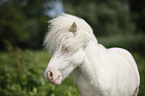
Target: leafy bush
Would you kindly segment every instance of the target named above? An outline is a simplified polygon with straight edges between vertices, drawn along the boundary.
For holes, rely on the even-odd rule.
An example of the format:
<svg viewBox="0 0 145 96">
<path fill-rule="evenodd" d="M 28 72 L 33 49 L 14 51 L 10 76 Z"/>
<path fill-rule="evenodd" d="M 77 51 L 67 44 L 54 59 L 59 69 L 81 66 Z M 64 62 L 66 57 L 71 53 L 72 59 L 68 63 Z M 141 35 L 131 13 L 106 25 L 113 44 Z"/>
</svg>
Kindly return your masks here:
<svg viewBox="0 0 145 96">
<path fill-rule="evenodd" d="M 51 84 L 45 81 L 44 76 L 44 71 L 51 57 L 52 56 L 48 55 L 46 51 L 38 50 L 37 51 L 27 50 L 22 51 L 22 50 L 16 47 L 12 47 L 11 44 L 8 44 L 8 52 L 0 52 L 0 59 L 1 63 L 0 68 L 0 96 L 80 96 L 80 94 L 77 87 L 73 82 L 70 76 L 68 77 L 63 81 L 61 85 L 57 86 Z M 145 61 L 145 57 L 143 56 L 141 56 L 137 53 L 133 53 L 133 55 L 135 58 L 135 59 L 137 62 L 141 78 L 141 81 L 139 95 L 137 96 L 144 96 L 145 94 L 145 90 L 144 92 L 145 86 L 145 67 L 144 63 Z"/>
<path fill-rule="evenodd" d="M 132 35 L 130 34 L 128 35 L 117 35 L 105 37 L 99 37 L 97 38 L 99 42 L 100 43 L 104 45 L 104 46 L 108 48 L 113 47 L 119 47 L 124 48 L 130 51 L 137 52 L 138 52 L 144 55 L 143 53 L 145 52 L 145 44 L 144 42 L 145 38 L 145 34 Z"/>
<path fill-rule="evenodd" d="M 11 46 L 12 45 L 7 42 L 8 44 L 8 52 L 1 52 L 0 59 L 1 63 L 0 68 L 0 96 L 80 96 L 77 88 L 76 85 L 74 85 L 72 80 L 71 77 L 66 78 L 66 80 L 59 86 L 55 86 L 46 82 L 43 73 L 44 75 L 44 71 L 47 66 L 48 63 L 51 56 L 46 53 L 48 52 L 44 51 L 32 51 L 28 50 L 22 51 L 21 49 Z"/>
</svg>

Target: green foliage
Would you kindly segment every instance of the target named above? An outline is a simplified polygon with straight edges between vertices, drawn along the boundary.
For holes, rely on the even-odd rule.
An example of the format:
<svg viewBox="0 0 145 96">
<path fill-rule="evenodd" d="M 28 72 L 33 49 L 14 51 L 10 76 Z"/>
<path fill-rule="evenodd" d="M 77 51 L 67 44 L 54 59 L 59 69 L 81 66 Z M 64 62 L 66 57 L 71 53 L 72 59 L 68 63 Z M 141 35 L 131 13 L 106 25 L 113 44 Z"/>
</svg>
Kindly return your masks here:
<svg viewBox="0 0 145 96">
<path fill-rule="evenodd" d="M 137 63 L 139 69 L 140 77 L 140 86 L 138 96 L 145 96 L 145 89 L 144 91 L 145 87 L 145 69 L 144 71 L 145 67 L 145 63 L 144 65 L 145 60 L 145 56 L 142 56 L 136 53 L 137 54 L 133 54 L 134 57 Z"/>
<path fill-rule="evenodd" d="M 44 13 L 45 9 L 43 4 L 47 1 L 45 0 L 34 0 L 36 1 L 31 0 L 25 1 L 27 0 L 7 0 L 9 1 L 5 1 L 5 3 L 0 4 L 0 41 L 0 45 L 2 45 L 2 47 L 0 49 L 5 49 L 5 46 L 3 40 L 8 40 L 14 44 L 16 44 L 24 48 L 41 48 L 42 46 L 44 36 L 47 31 L 47 22 L 49 19 L 49 17 L 45 16 Z M 0 3 L 2 2 L 1 0 Z"/>
<path fill-rule="evenodd" d="M 144 5 L 144 1 L 138 2 L 134 0 L 133 1 L 129 0 L 130 1 L 124 0 L 119 1 L 115 0 L 89 0 L 91 1 L 85 0 L 62 0 L 63 4 L 64 4 L 65 12 L 68 13 L 75 15 L 84 19 L 88 22 L 93 29 L 96 36 L 108 36 L 122 34 L 120 35 L 132 34 L 140 32 L 144 33 L 144 20 L 145 14 L 144 9 L 145 9 Z M 15 44 L 22 48 L 31 48 L 35 49 L 42 48 L 41 44 L 42 45 L 45 33 L 47 32 L 47 28 L 48 24 L 47 23 L 50 19 L 49 17 L 44 15 L 45 10 L 50 10 L 44 6 L 44 4 L 48 5 L 49 1 L 53 2 L 53 0 L 5 0 L 7 1 L 2 0 L 0 3 L 0 45 L 1 45 L 0 49 L 6 50 L 5 49 L 6 45 L 5 47 L 3 40 L 8 40 L 14 44 Z"/>
<path fill-rule="evenodd" d="M 137 28 L 136 32 L 138 32 L 145 33 L 145 26 L 144 28 L 145 24 L 145 17 L 144 19 L 145 15 L 145 8 L 144 4 L 145 6 L 145 1 L 144 0 L 140 0 L 140 2 L 139 2 L 135 0 L 129 0 L 129 2 L 131 14 L 132 21 L 135 22 Z"/>
<path fill-rule="evenodd" d="M 27 37 L 28 34 L 24 32 L 22 25 L 24 21 L 24 17 L 20 10 L 19 10 L 13 5 L 9 3 L 6 3 L 0 6 L 0 26 L 1 24 L 0 29 L 0 38 L 1 40 L 5 39 L 4 40 L 6 39 L 13 42 L 17 41 L 21 41 L 29 39 Z"/>
<path fill-rule="evenodd" d="M 24 27 L 24 31 L 29 34 L 28 37 L 29 39 L 25 42 L 20 43 L 19 45 L 24 48 L 34 48 L 32 49 L 42 48 L 43 41 L 44 39 L 44 35 L 45 35 L 47 31 L 47 27 L 48 25 L 46 21 L 48 21 L 48 17 L 47 16 L 43 16 L 42 18 L 37 20 L 35 19 L 30 19 L 24 22 L 23 27 Z"/>
<path fill-rule="evenodd" d="M 17 47 L 13 47 L 9 42 L 5 41 L 7 43 L 8 49 L 10 51 L 2 53 L 0 53 L 0 59 L 1 63 L 0 68 L 0 96 L 80 96 L 77 87 L 74 85 L 72 80 L 71 77 L 66 78 L 66 79 L 60 86 L 56 86 L 49 83 L 45 81 L 44 74 L 44 72 L 45 68 L 46 68 L 51 56 L 45 51 L 39 50 L 41 51 L 35 51 L 27 50 L 23 51 Z"/>
<path fill-rule="evenodd" d="M 124 6 L 125 2 L 112 0 L 111 1 L 109 0 L 102 1 L 98 0 L 91 0 L 90 2 L 81 0 L 75 0 L 71 2 L 70 2 L 66 0 L 62 0 L 64 1 L 64 5 L 67 13 L 73 14 L 80 17 L 85 19 L 92 27 L 96 36 L 105 35 L 105 36 L 121 34 L 132 33 L 134 32 L 135 28 L 134 24 L 131 21 L 130 14 L 129 16 L 129 11 L 126 10 Z"/>
<path fill-rule="evenodd" d="M 124 48 L 133 52 L 137 52 L 143 55 L 144 55 L 145 50 L 145 46 L 144 39 L 145 41 L 145 36 L 144 34 L 140 34 L 136 35 L 127 34 L 125 35 L 115 35 L 103 37 L 99 37 L 97 38 L 100 44 L 102 44 L 108 48 L 113 47 L 120 47 Z"/>
</svg>

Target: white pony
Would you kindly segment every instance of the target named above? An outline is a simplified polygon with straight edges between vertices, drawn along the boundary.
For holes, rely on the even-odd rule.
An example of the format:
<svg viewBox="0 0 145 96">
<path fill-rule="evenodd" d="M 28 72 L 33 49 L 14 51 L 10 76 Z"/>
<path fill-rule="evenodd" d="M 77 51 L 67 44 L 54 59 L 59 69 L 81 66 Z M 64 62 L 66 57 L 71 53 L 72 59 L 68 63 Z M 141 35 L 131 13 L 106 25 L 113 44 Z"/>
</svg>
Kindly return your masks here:
<svg viewBox="0 0 145 96">
<path fill-rule="evenodd" d="M 97 39 L 96 39 L 90 26 L 82 19 L 75 16 L 70 15 L 66 14 L 62 14 L 48 22 L 50 23 L 49 30 L 50 31 L 46 36 L 44 42 L 44 43 L 49 50 L 49 51 L 54 53 L 44 73 L 45 79 L 50 82 L 57 85 L 61 84 L 62 80 L 72 72 L 73 72 L 73 77 L 79 88 L 80 92 L 82 96 L 137 96 L 139 88 L 140 82 L 140 78 L 137 66 L 135 61 L 132 56 L 127 50 L 120 48 L 110 48 L 108 49 L 103 46 L 100 44 L 98 44 Z"/>
</svg>

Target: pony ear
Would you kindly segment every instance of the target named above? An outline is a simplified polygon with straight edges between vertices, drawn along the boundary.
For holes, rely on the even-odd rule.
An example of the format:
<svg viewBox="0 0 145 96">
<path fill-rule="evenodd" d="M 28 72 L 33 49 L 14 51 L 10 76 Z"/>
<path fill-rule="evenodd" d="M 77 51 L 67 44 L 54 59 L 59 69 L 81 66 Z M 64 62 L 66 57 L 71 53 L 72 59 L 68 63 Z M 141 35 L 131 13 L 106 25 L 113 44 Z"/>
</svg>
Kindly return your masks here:
<svg viewBox="0 0 145 96">
<path fill-rule="evenodd" d="M 69 30 L 69 32 L 75 33 L 76 31 L 77 33 L 77 26 L 75 22 L 74 21 Z"/>
</svg>

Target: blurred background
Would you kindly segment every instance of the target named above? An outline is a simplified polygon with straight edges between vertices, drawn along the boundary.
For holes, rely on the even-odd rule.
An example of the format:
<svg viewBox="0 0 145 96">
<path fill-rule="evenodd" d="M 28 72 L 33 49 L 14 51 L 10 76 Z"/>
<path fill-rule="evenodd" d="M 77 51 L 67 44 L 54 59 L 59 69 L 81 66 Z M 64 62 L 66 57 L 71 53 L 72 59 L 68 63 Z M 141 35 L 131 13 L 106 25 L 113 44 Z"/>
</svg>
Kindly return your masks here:
<svg viewBox="0 0 145 96">
<path fill-rule="evenodd" d="M 95 36 L 96 36 L 99 42 L 108 48 L 113 47 L 119 47 L 124 48 L 130 51 L 134 57 L 138 65 L 141 77 L 141 84 L 139 94 L 138 96 L 145 96 L 145 34 L 145 0 L 136 1 L 138 0 L 76 0 L 0 0 L 0 96 L 80 96 L 77 86 L 72 82 L 71 76 L 67 77 L 65 81 L 59 86 L 55 86 L 50 84 L 46 82 L 44 78 L 43 73 L 51 57 L 51 56 L 44 48 L 43 43 L 44 37 L 48 29 L 48 21 L 59 14 L 64 12 L 70 14 L 75 15 L 82 18 L 87 21 L 89 25 L 93 28 Z"/>
</svg>

